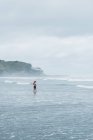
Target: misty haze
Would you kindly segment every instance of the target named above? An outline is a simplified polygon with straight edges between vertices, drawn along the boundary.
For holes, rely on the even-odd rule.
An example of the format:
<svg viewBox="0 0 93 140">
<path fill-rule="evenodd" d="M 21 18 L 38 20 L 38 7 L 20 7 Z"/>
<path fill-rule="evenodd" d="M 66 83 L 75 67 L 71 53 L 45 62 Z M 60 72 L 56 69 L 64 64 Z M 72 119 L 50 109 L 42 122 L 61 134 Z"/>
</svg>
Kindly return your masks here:
<svg viewBox="0 0 93 140">
<path fill-rule="evenodd" d="M 93 1 L 91 0 L 46 0 L 48 1 L 40 0 L 25 0 L 1 0 L 0 3 L 0 140 L 93 140 Z"/>
</svg>

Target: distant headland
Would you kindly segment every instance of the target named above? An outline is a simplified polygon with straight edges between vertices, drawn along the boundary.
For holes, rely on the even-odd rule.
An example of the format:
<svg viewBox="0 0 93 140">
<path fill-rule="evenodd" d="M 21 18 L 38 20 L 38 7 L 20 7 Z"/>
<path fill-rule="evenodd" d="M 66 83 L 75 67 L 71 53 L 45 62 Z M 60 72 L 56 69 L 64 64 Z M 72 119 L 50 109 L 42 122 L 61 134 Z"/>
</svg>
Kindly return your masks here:
<svg viewBox="0 0 93 140">
<path fill-rule="evenodd" d="M 44 73 L 42 69 L 40 68 L 36 68 L 32 67 L 32 65 L 28 63 L 19 61 L 8 61 L 0 60 L 0 76 L 14 76 L 12 77 L 17 76 L 40 76 L 44 75 Z"/>
</svg>

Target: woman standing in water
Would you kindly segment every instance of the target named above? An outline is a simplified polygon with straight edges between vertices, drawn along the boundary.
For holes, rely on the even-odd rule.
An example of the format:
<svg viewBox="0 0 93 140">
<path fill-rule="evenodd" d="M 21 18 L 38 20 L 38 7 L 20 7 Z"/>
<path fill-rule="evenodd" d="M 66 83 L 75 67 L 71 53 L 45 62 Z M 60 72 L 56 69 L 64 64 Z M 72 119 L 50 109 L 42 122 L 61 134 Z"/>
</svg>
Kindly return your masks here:
<svg viewBox="0 0 93 140">
<path fill-rule="evenodd" d="M 33 92 L 36 93 L 37 85 L 36 86 L 36 81 L 34 81 L 33 84 Z"/>
</svg>

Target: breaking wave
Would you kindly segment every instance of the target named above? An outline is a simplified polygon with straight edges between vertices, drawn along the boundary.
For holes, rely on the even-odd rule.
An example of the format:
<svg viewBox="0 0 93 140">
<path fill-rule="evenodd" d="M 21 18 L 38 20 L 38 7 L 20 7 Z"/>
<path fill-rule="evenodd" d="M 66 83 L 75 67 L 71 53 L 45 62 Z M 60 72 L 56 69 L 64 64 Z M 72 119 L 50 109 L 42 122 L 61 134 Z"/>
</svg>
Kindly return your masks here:
<svg viewBox="0 0 93 140">
<path fill-rule="evenodd" d="M 30 85 L 32 83 L 26 82 L 18 82 L 15 84 L 22 85 Z"/>
<path fill-rule="evenodd" d="M 93 86 L 83 85 L 77 85 L 77 87 L 82 88 L 89 89 L 93 89 Z"/>
<path fill-rule="evenodd" d="M 16 82 L 8 80 L 7 80 L 3 81 L 6 83 L 11 83 L 9 84 L 14 83 Z"/>
</svg>

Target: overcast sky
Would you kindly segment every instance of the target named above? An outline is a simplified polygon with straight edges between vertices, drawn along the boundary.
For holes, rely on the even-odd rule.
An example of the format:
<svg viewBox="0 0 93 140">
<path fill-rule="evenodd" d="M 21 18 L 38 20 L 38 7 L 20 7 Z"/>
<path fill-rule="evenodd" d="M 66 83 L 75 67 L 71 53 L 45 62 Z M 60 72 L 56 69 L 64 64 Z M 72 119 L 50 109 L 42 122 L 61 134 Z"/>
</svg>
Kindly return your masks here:
<svg viewBox="0 0 93 140">
<path fill-rule="evenodd" d="M 23 61 L 31 63 L 34 67 L 40 67 L 48 74 L 54 74 L 77 75 L 82 75 L 86 76 L 88 75 L 93 76 L 93 0 L 37 0 L 0 0 L 0 59 L 9 60 L 16 60 Z"/>
</svg>

